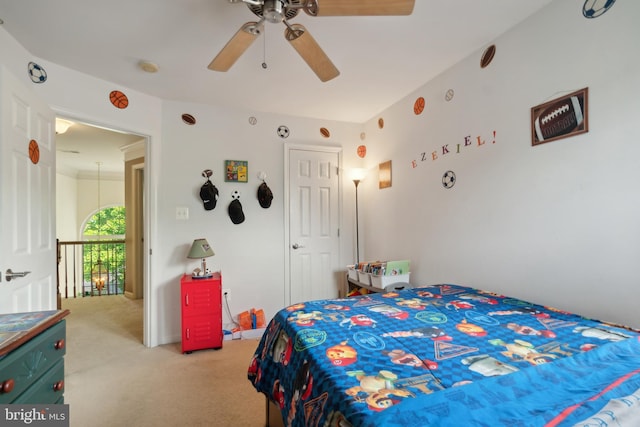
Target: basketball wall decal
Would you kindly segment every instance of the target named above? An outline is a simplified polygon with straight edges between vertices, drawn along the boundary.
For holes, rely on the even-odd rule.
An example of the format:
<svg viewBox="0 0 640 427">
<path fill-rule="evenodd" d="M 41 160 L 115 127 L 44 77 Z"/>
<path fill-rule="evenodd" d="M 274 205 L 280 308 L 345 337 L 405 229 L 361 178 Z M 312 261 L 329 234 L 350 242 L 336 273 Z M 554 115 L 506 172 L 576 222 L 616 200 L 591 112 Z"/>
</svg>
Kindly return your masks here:
<svg viewBox="0 0 640 427">
<path fill-rule="evenodd" d="M 113 90 L 115 91 L 110 92 L 109 98 L 111 102 L 115 107 L 120 109 L 124 109 L 128 107 L 129 103 L 127 96 L 122 92 L 118 90 Z"/>
<path fill-rule="evenodd" d="M 384 126 L 384 120 L 383 118 L 379 118 L 378 121 L 378 126 L 381 130 Z"/>
<path fill-rule="evenodd" d="M 423 97 L 419 97 L 415 100 L 414 105 L 414 111 L 415 115 L 419 115 L 423 112 L 425 105 L 425 100 Z"/>
<path fill-rule="evenodd" d="M 496 51 L 496 47 L 495 45 L 491 45 L 485 49 L 480 62 L 481 68 L 484 68 L 488 66 L 492 61 L 495 55 Z"/>
<path fill-rule="evenodd" d="M 366 156 L 366 152 L 367 150 L 365 145 L 361 145 L 357 147 L 357 154 L 360 158 L 364 158 Z"/>
<path fill-rule="evenodd" d="M 185 113 L 181 117 L 184 123 L 188 125 L 195 125 L 196 123 L 196 119 L 193 115 Z"/>
<path fill-rule="evenodd" d="M 31 140 L 29 144 L 29 157 L 33 164 L 37 164 L 39 161 L 39 157 L 40 153 L 39 152 L 39 148 L 38 144 L 35 140 Z"/>
<path fill-rule="evenodd" d="M 320 134 L 325 138 L 329 138 L 330 136 L 330 132 L 327 128 L 323 127 L 321 128 L 320 129 Z"/>
</svg>

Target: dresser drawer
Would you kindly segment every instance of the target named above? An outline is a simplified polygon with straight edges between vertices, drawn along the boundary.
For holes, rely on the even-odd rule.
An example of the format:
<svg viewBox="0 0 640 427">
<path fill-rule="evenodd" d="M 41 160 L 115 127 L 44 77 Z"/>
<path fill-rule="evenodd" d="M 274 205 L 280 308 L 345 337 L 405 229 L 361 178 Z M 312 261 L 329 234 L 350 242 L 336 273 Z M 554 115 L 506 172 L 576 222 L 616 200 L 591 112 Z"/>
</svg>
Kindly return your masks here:
<svg viewBox="0 0 640 427">
<path fill-rule="evenodd" d="M 40 378 L 33 383 L 30 387 L 12 402 L 14 404 L 26 403 L 31 404 L 50 404 L 59 403 L 59 399 L 63 399 L 64 387 L 64 362 L 61 358 L 55 365 Z"/>
<path fill-rule="evenodd" d="M 57 363 L 61 362 L 66 351 L 65 332 L 65 321 L 62 320 L 56 324 L 35 337 L 4 357 L 0 361 L 0 403 L 11 403 L 52 367 Z M 30 403 L 41 403 L 39 402 L 26 402 Z M 11 390 L 6 392 L 7 388 Z"/>
</svg>

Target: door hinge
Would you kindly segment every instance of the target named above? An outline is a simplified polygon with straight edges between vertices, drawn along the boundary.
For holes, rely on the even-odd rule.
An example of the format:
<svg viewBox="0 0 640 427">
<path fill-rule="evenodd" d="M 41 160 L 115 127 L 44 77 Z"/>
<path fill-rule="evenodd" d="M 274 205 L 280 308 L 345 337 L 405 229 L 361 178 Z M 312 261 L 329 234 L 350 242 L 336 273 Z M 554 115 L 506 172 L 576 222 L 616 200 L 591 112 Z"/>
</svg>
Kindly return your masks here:
<svg viewBox="0 0 640 427">
<path fill-rule="evenodd" d="M 340 237 L 340 230 L 338 227 L 337 232 L 337 237 Z"/>
</svg>

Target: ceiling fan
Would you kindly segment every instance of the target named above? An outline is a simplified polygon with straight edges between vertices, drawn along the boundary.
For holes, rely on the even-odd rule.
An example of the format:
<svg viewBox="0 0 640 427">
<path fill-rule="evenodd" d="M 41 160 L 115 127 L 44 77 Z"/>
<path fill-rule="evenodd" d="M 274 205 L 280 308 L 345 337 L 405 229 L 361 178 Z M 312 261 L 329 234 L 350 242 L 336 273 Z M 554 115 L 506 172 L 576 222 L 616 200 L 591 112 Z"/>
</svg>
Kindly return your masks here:
<svg viewBox="0 0 640 427">
<path fill-rule="evenodd" d="M 222 49 L 208 66 L 210 70 L 225 72 L 229 69 L 263 31 L 264 22 L 283 23 L 286 27 L 284 35 L 298 53 L 315 73 L 321 81 L 326 82 L 338 76 L 339 72 L 331 61 L 305 27 L 299 24 L 293 24 L 288 21 L 297 16 L 301 9 L 311 16 L 369 16 L 410 15 L 413 11 L 415 0 L 229 0 L 230 3 L 245 3 L 250 10 L 258 17 L 259 21 L 245 23 Z"/>
</svg>

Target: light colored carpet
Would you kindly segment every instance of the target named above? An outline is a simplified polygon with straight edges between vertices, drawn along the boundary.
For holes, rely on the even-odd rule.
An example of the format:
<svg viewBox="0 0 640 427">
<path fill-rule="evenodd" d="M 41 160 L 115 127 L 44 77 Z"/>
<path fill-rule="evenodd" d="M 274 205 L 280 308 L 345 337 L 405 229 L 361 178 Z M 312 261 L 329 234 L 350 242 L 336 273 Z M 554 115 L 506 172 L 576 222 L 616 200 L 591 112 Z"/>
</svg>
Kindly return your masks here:
<svg viewBox="0 0 640 427">
<path fill-rule="evenodd" d="M 123 296 L 103 296 L 63 300 L 62 307 L 72 312 L 67 318 L 67 352 L 65 358 L 65 403 L 69 403 L 70 427 L 157 426 L 222 426 L 261 427 L 265 425 L 265 401 L 263 395 L 255 391 L 246 375 L 251 357 L 258 343 L 258 339 L 224 341 L 222 350 L 198 350 L 190 354 L 181 354 L 180 342 L 148 349 L 142 345 L 142 300 L 130 300 Z"/>
</svg>

